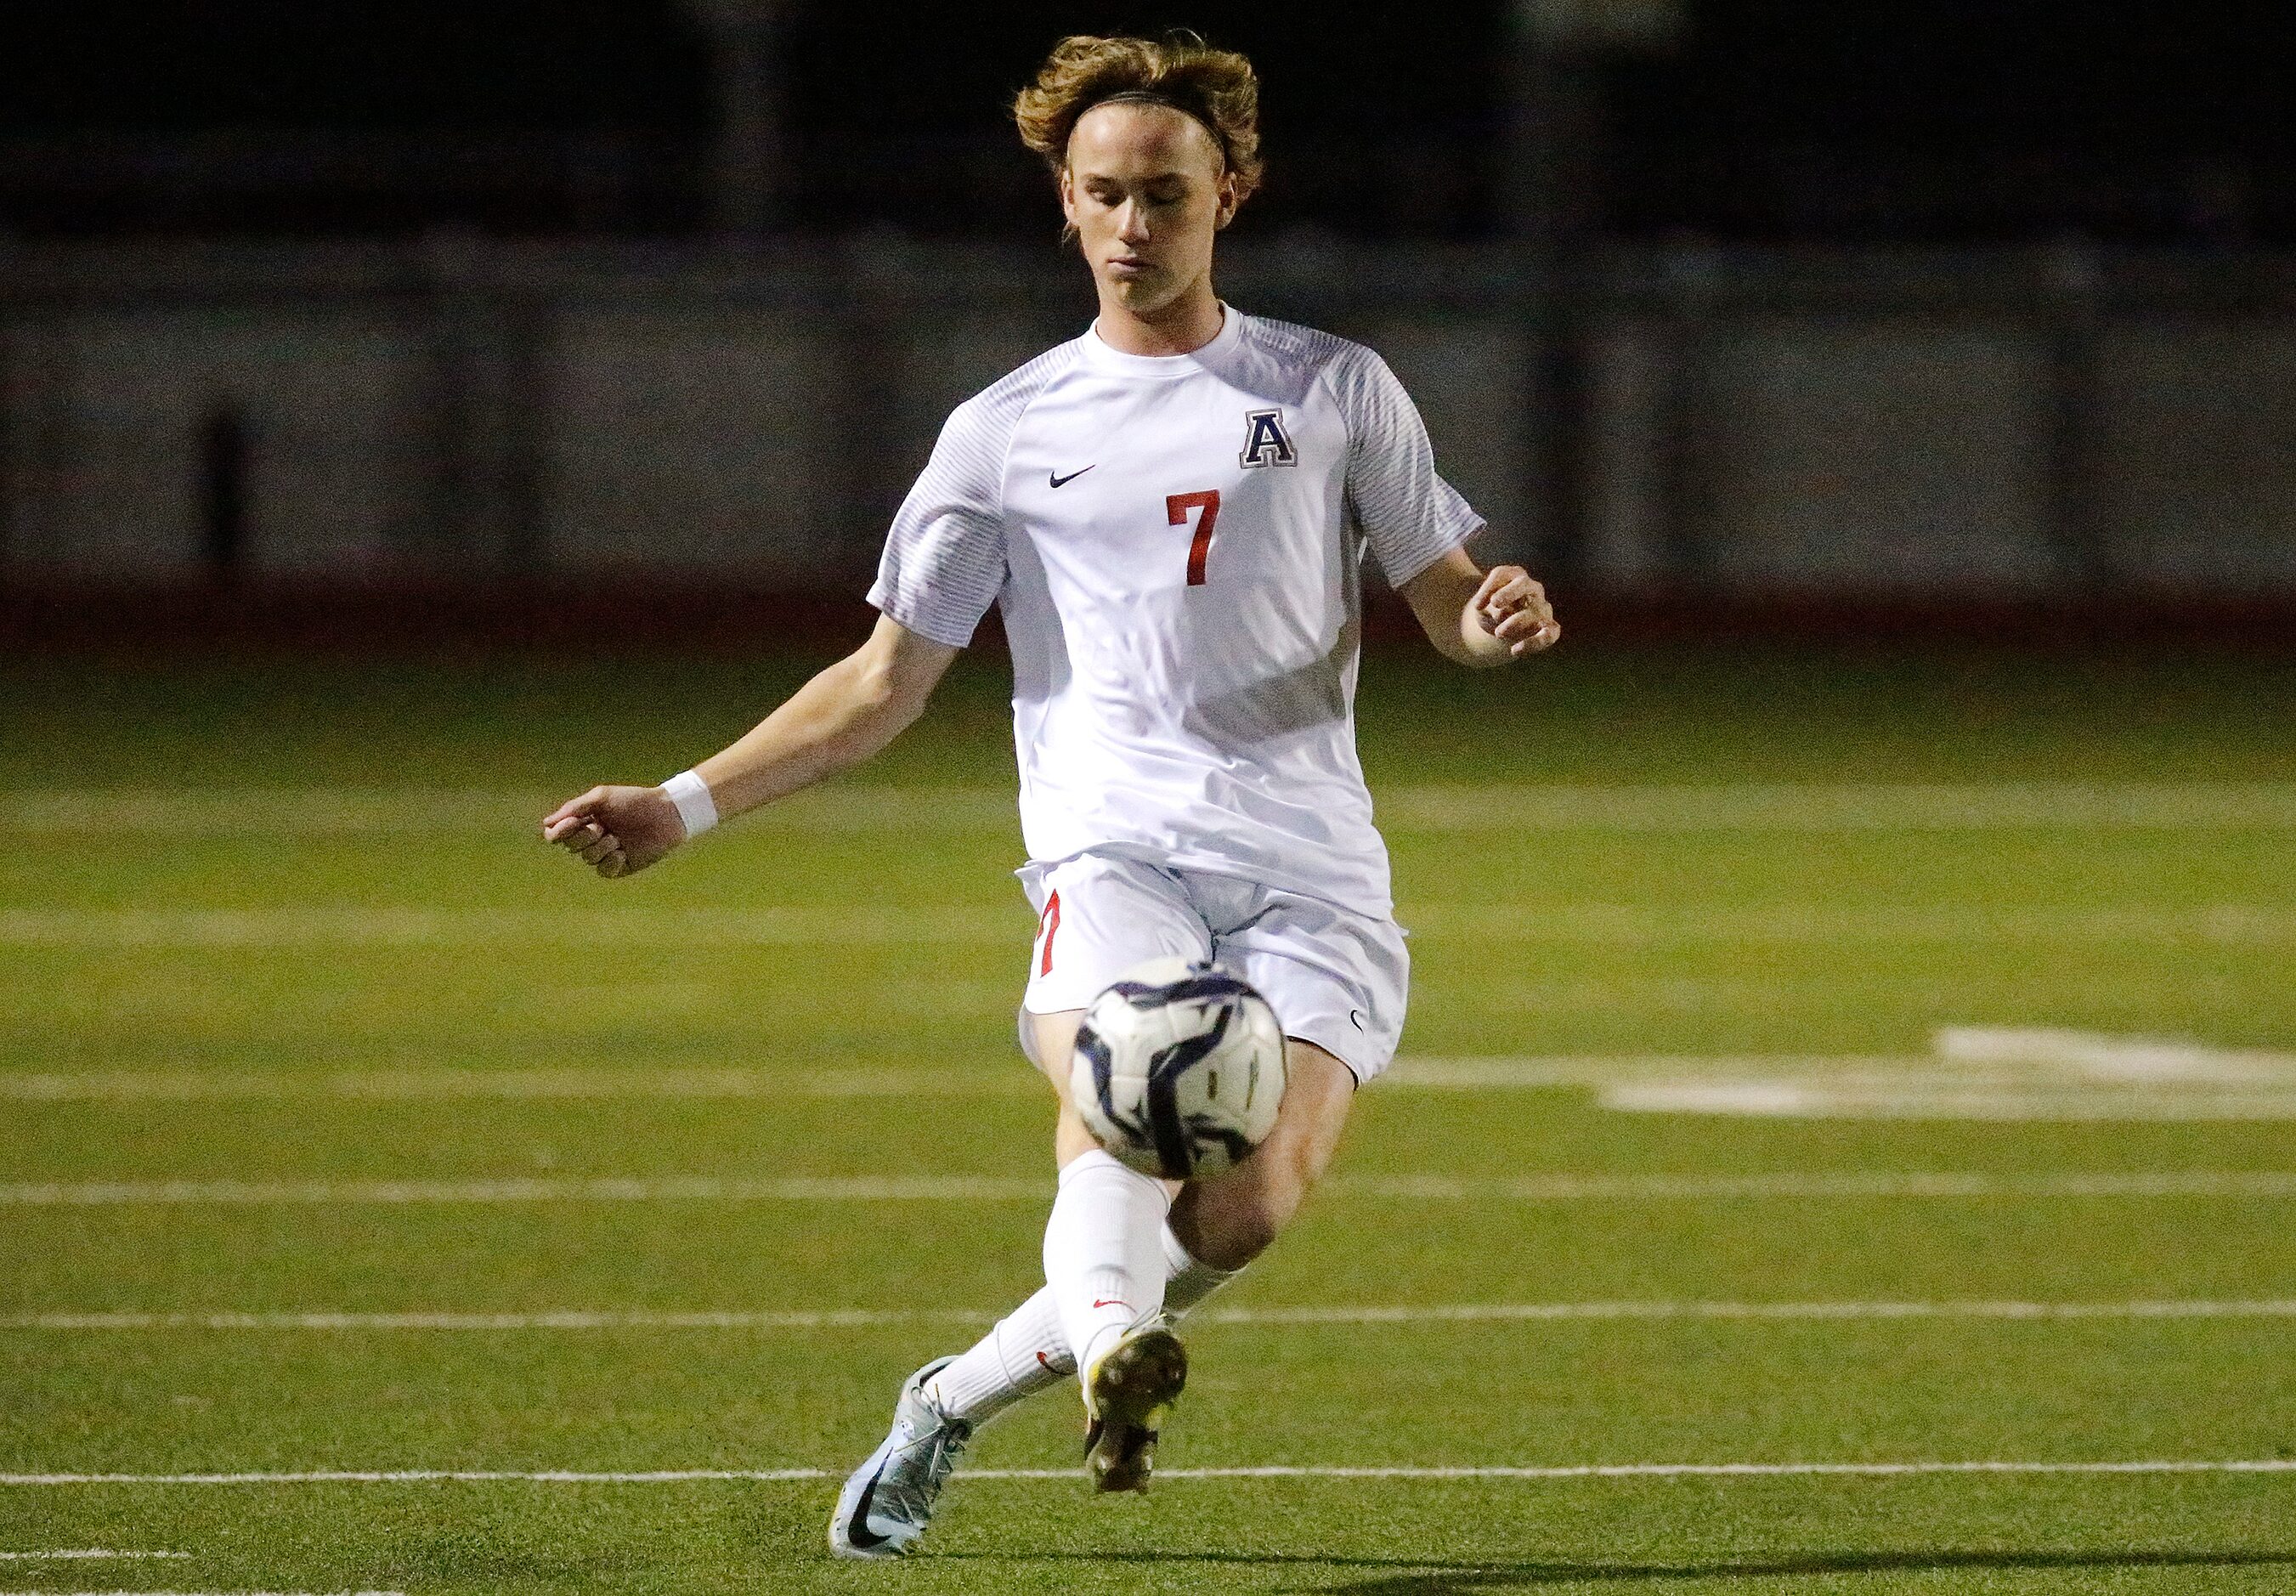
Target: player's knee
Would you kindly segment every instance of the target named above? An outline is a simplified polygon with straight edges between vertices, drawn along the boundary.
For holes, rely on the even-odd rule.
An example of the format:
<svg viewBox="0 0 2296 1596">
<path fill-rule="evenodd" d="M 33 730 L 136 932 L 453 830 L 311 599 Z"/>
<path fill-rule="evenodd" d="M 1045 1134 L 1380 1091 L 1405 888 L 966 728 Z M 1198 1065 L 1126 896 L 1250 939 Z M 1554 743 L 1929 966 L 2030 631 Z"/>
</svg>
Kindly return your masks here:
<svg viewBox="0 0 2296 1596">
<path fill-rule="evenodd" d="M 1274 1141 L 1263 1147 L 1246 1165 L 1187 1194 L 1183 1204 L 1189 1210 L 1181 1234 L 1193 1254 L 1217 1269 L 1239 1269 L 1266 1250 L 1295 1217 L 1312 1183 L 1312 1170 L 1291 1150 Z"/>
<path fill-rule="evenodd" d="M 1242 1268 L 1272 1246 L 1288 1215 L 1280 1216 L 1268 1207 L 1257 1204 L 1239 1204 L 1220 1211 L 1215 1222 L 1201 1227 L 1197 1242 L 1189 1248 L 1192 1254 L 1216 1270 L 1232 1271 Z"/>
</svg>

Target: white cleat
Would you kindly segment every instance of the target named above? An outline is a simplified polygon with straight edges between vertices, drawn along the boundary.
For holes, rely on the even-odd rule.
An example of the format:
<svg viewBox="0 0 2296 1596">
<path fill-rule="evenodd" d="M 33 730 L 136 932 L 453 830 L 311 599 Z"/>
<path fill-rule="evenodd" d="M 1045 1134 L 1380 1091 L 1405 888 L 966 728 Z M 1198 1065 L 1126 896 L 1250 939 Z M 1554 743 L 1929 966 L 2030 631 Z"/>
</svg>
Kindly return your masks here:
<svg viewBox="0 0 2296 1596">
<path fill-rule="evenodd" d="M 1185 1386 L 1187 1356 L 1168 1317 L 1159 1312 L 1134 1325 L 1096 1358 L 1083 1381 L 1086 1413 L 1086 1462 L 1096 1492 L 1147 1491 L 1160 1427 Z"/>
<path fill-rule="evenodd" d="M 905 1555 L 925 1533 L 939 1495 L 972 1436 L 972 1425 L 943 1412 L 922 1387 L 953 1359 L 943 1357 L 918 1370 L 903 1386 L 890 1432 L 878 1448 L 845 1482 L 828 1527 L 832 1551 L 844 1558 L 878 1559 Z"/>
</svg>

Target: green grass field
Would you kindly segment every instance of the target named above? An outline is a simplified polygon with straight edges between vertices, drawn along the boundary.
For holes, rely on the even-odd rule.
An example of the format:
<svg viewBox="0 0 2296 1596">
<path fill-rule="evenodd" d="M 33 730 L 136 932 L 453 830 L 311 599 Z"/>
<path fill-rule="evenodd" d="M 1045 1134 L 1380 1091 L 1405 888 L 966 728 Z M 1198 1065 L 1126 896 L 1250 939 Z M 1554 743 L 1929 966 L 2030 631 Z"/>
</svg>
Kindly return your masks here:
<svg viewBox="0 0 2296 1596">
<path fill-rule="evenodd" d="M 890 1567 L 832 1563 L 822 1534 L 837 1479 L 878 1440 L 898 1378 L 1031 1290 L 1049 1180 L 1047 1100 L 1011 1042 L 1028 941 L 999 669 L 965 666 L 918 729 L 857 779 L 731 827 L 636 881 L 601 884 L 534 838 L 542 809 L 596 779 L 656 779 L 720 745 L 799 679 L 793 661 L 324 668 L 279 661 L 0 666 L 0 1591 L 527 1592 L 2276 1592 L 2296 1585 L 2296 672 L 2259 662 L 1953 655 L 1926 662 L 1774 650 L 1622 654 L 1572 651 L 1494 679 L 1386 657 L 1367 665 L 1361 730 L 1417 961 L 1404 1063 L 1365 1099 L 1333 1180 L 1293 1233 L 1190 1329 L 1196 1371 L 1149 1498 L 1094 1501 L 1077 1477 L 1074 1403 L 1049 1395 L 984 1434 L 921 1556 Z M 783 1477 L 308 1480 L 282 1475 L 438 1472 Z M 2185 1470 L 1802 1469 L 1800 1465 L 2211 1465 Z M 2034 1028 L 2197 1044 L 2143 1052 Z M 181 1553 L 168 1558 L 29 1558 L 62 1550 Z"/>
</svg>

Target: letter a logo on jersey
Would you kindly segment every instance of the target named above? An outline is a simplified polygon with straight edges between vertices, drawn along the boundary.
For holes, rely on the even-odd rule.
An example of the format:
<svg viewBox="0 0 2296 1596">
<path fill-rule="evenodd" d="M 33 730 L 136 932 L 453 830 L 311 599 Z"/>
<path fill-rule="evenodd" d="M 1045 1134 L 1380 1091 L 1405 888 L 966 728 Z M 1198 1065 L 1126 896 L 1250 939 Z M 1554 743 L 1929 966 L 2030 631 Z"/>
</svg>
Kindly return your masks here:
<svg viewBox="0 0 2296 1596">
<path fill-rule="evenodd" d="M 1295 466 L 1299 458 L 1284 427 L 1281 409 L 1262 409 L 1247 412 L 1247 437 L 1239 459 L 1242 467 Z"/>
</svg>

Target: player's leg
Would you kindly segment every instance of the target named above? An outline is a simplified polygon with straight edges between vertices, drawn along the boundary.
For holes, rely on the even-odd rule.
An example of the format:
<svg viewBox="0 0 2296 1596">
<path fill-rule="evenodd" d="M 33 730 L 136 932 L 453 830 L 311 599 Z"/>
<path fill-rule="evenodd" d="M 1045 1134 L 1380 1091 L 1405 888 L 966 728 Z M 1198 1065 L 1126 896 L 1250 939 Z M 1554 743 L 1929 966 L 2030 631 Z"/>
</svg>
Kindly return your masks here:
<svg viewBox="0 0 2296 1596">
<path fill-rule="evenodd" d="M 1059 1105 L 1055 1137 L 1058 1189 L 1043 1241 L 1046 1288 L 1081 1387 L 1087 1419 L 1086 1466 L 1099 1490 L 1144 1489 L 1161 1419 L 1185 1383 L 1185 1353 L 1161 1313 L 1168 1274 L 1166 1224 L 1172 1187 L 1115 1160 L 1087 1131 L 1069 1097 L 1070 1065 L 1085 1005 L 1126 970 L 1160 954 L 1201 960 L 1210 954 L 1210 934 L 1172 873 L 1136 861 L 1086 860 L 1062 866 L 1043 902 L 1043 930 L 1024 1008 L 1032 1057 L 1053 1085 Z"/>
<path fill-rule="evenodd" d="M 1047 1289 L 1062 1310 L 1063 1332 L 1072 1349 L 1087 1419 L 1084 1460 L 1095 1489 L 1105 1492 L 1146 1490 L 1160 1427 L 1187 1380 L 1186 1353 L 1164 1308 L 1173 1252 L 1178 1250 L 1167 1222 L 1176 1184 L 1153 1179 L 1120 1163 L 1097 1144 L 1074 1107 L 1065 1061 L 1071 1059 L 1082 1011 L 1037 1016 L 1035 1053 L 1054 1085 L 1061 1105 L 1054 1144 L 1061 1166 L 1061 1192 L 1045 1237 Z"/>
<path fill-rule="evenodd" d="M 978 1427 L 1023 1399 L 1078 1372 L 1054 1289 L 1047 1284 L 1010 1313 L 972 1348 L 941 1367 L 926 1384 L 929 1392 L 946 1410 Z M 1160 1238 L 1165 1262 L 1163 1311 L 1177 1320 L 1233 1279 L 1236 1271 L 1217 1268 L 1192 1256 L 1167 1221 Z M 1031 1061 L 1070 1058 L 1083 1010 L 1023 1016 Z M 1046 1068 L 1061 1105 L 1055 1136 L 1056 1161 L 1063 1165 L 1097 1147 L 1068 1102 L 1066 1071 Z"/>
<path fill-rule="evenodd" d="M 1078 1374 L 1078 1362 L 1062 1318 L 1059 1294 L 1047 1283 L 1013 1310 L 972 1348 L 941 1366 L 927 1381 L 927 1391 L 944 1410 L 978 1427 L 1029 1396 Z M 1098 1147 L 1067 1103 L 1066 1070 L 1049 1067 L 1042 1060 L 1070 1058 L 1083 1009 L 1045 1014 L 1021 1013 L 1021 1021 L 1027 1055 L 1052 1082 L 1059 1106 L 1055 1133 L 1055 1163 L 1062 1169 Z M 1167 1226 L 1160 1237 L 1169 1274 L 1182 1271 L 1183 1262 L 1173 1257 L 1178 1245 Z M 1191 1284 L 1204 1272 L 1198 1269 L 1181 1283 Z"/>
<path fill-rule="evenodd" d="M 1276 1128 L 1250 1158 L 1218 1176 L 1191 1183 L 1175 1203 L 1171 1227 L 1188 1255 L 1211 1270 L 1233 1272 L 1259 1255 L 1292 1219 L 1336 1154 L 1357 1086 L 1385 1070 L 1399 1038 L 1407 1000 L 1408 957 L 1400 930 L 1390 918 L 1362 916 L 1324 901 L 1226 880 L 1190 876 L 1192 896 L 1216 930 L 1216 961 L 1252 984 L 1270 1001 L 1286 1032 L 1287 1085 Z"/>
<path fill-rule="evenodd" d="M 1044 1248 L 1047 1283 L 964 1353 L 927 1364 L 905 1384 L 890 1436 L 846 1483 L 830 1525 L 830 1543 L 842 1556 L 884 1557 L 905 1551 L 922 1535 L 954 1462 L 977 1427 L 1014 1403 L 1080 1370 L 1072 1348 L 1081 1343 L 1104 1354 L 1138 1321 L 1152 1321 L 1164 1288 L 1169 1195 L 1163 1184 L 1124 1167 L 1101 1151 L 1066 1104 L 1067 1064 L 1086 1003 L 1126 968 L 1162 953 L 1207 958 L 1210 934 L 1166 875 L 1143 864 L 1085 856 L 1060 867 L 1029 887 L 1040 917 L 1022 1018 L 1028 1052 L 1054 1083 L 1062 1105 L 1054 1147 L 1061 1176 Z"/>
<path fill-rule="evenodd" d="M 1167 1282 L 1163 1313 L 1150 1310 L 1098 1339 L 1078 1362 L 1090 1420 L 1086 1459 L 1096 1487 L 1103 1491 L 1145 1490 L 1165 1415 L 1185 1386 L 1188 1362 L 1171 1320 L 1229 1280 L 1286 1224 L 1328 1164 L 1341 1138 L 1356 1082 L 1348 1066 L 1315 1044 L 1286 1039 L 1286 1089 L 1275 1129 L 1250 1158 L 1222 1174 L 1185 1185 L 1159 1236 Z M 1062 1149 L 1071 1156 L 1070 1170 L 1095 1157 L 1115 1164 L 1090 1139 L 1062 1082 Z M 1055 1042 L 1073 1042 L 1076 1016 L 1063 1028 L 1038 1031 L 1041 1057 L 1062 1057 Z M 1144 1247 L 1136 1234 L 1130 1242 L 1131 1279 L 1139 1279 Z M 1053 1230 L 1047 1230 L 1048 1275 L 1054 1255 Z"/>
<path fill-rule="evenodd" d="M 1286 1041 L 1286 1083 L 1275 1126 L 1251 1156 L 1218 1175 L 1196 1180 L 1185 1187 L 1172 1206 L 1170 1228 L 1178 1243 L 1199 1268 L 1223 1279 L 1240 1271 L 1267 1247 L 1293 1217 L 1326 1170 L 1341 1139 L 1357 1083 L 1349 1066 L 1323 1048 L 1292 1036 Z"/>
<path fill-rule="evenodd" d="M 1180 1189 L 1161 1235 L 1165 1258 L 1164 1312 L 1177 1319 L 1225 1286 L 1288 1224 L 1330 1164 L 1343 1134 L 1357 1085 L 1384 1071 L 1399 1037 L 1407 1001 L 1409 958 L 1400 932 L 1391 920 L 1356 915 L 1326 903 L 1235 882 L 1189 878 L 1192 903 L 1217 926 L 1234 927 L 1217 938 L 1218 958 L 1269 997 L 1288 1031 L 1286 1102 L 1267 1144 L 1236 1169 Z M 981 1361 L 980 1378 L 1007 1379 L 1014 1394 L 989 1398 L 999 1405 L 1051 1384 L 1077 1365 L 1048 1287 L 997 1327 L 996 1363 Z M 1068 1099 L 1068 1067 L 1081 1010 L 1022 1016 L 1029 1056 L 1051 1079 L 1062 1106 L 1055 1149 L 1063 1164 L 1098 1148 Z"/>
<path fill-rule="evenodd" d="M 1210 882 L 1183 879 L 1200 917 L 1215 928 L 1215 958 L 1254 984 L 1269 1000 L 1285 1028 L 1287 1082 L 1275 1127 L 1250 1157 L 1220 1175 L 1192 1182 L 1180 1192 L 1166 1231 L 1169 1267 L 1198 1302 L 1264 1249 L 1291 1220 L 1329 1165 L 1342 1136 L 1357 1082 L 1378 1074 L 1390 1058 L 1402 1021 L 1408 967 L 1400 933 L 1391 921 L 1351 914 L 1331 904 L 1230 880 Z M 1102 1489 L 1145 1488 L 1162 1413 L 1185 1380 L 1185 1355 L 1165 1318 L 1134 1327 L 1081 1364 L 1095 1425 L 1087 1442 L 1087 1463 Z M 1090 1143 L 1063 1093 L 1063 1148 Z"/>
<path fill-rule="evenodd" d="M 1086 855 L 1056 867 L 1039 885 L 1040 931 L 1022 1003 L 1033 1045 L 1029 1050 L 1053 1085 L 1059 1105 L 1054 1148 L 1059 1183 L 1043 1240 L 1044 1272 L 1080 1379 L 1087 1384 L 1094 1363 L 1133 1326 L 1153 1316 L 1162 1305 L 1166 1273 L 1162 1233 L 1170 1199 L 1166 1184 L 1122 1164 L 1098 1146 L 1067 1100 L 1069 1065 L 1084 1008 L 1119 975 L 1146 959 L 1164 955 L 1200 960 L 1211 955 L 1210 934 L 1172 872 L 1134 860 Z"/>
</svg>

